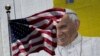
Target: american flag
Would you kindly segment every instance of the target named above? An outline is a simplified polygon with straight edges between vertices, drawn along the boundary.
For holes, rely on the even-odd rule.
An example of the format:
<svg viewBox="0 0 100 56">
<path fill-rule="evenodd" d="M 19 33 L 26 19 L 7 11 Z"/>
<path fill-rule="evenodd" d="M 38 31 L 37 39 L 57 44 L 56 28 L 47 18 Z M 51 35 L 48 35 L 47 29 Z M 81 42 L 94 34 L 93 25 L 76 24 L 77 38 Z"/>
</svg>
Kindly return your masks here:
<svg viewBox="0 0 100 56">
<path fill-rule="evenodd" d="M 50 54 L 50 55 L 54 55 L 55 54 L 54 52 L 54 48 L 55 48 L 57 44 L 56 43 L 56 26 L 55 26 L 56 24 L 59 20 L 65 13 L 65 9 L 57 8 L 54 8 L 50 9 L 40 12 L 28 17 L 19 19 L 11 20 L 9 21 L 11 33 L 11 41 L 12 55 L 15 56 L 27 56 L 31 53 L 38 52 L 38 51 L 43 50 Z"/>
</svg>

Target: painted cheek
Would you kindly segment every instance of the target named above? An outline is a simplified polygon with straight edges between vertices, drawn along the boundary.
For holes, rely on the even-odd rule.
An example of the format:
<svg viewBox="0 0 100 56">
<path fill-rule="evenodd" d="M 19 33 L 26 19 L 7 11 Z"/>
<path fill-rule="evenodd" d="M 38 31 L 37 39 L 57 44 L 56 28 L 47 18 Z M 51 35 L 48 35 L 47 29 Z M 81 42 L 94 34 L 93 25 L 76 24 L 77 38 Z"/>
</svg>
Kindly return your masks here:
<svg viewBox="0 0 100 56">
<path fill-rule="evenodd" d="M 57 29 L 57 37 L 59 37 L 60 33 L 59 29 L 58 31 Z"/>
<path fill-rule="evenodd" d="M 56 34 L 58 35 L 57 36 L 58 38 L 62 36 L 62 33 L 60 32 Z"/>
<path fill-rule="evenodd" d="M 62 30 L 58 30 L 57 32 L 57 36 L 58 38 L 63 36 L 64 31 Z"/>
<path fill-rule="evenodd" d="M 61 31 L 65 34 L 68 33 L 69 30 L 67 29 L 65 29 Z"/>
</svg>

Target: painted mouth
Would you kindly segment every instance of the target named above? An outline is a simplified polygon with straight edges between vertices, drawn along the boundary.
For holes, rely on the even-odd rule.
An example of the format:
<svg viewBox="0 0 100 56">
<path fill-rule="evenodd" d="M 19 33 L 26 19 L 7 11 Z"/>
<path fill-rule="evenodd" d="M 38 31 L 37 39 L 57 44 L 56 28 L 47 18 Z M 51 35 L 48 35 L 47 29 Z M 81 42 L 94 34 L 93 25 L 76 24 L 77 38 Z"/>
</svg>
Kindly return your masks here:
<svg viewBox="0 0 100 56">
<path fill-rule="evenodd" d="M 59 41 L 64 41 L 65 39 L 65 37 L 61 37 L 56 39 Z"/>
</svg>

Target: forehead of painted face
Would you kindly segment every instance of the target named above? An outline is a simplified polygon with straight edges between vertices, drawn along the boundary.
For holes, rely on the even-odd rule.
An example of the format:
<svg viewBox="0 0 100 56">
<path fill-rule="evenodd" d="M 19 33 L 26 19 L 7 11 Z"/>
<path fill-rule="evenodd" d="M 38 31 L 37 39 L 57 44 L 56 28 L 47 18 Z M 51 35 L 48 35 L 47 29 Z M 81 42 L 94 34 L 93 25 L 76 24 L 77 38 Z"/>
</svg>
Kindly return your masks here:
<svg viewBox="0 0 100 56">
<path fill-rule="evenodd" d="M 66 25 L 70 23 L 73 23 L 71 19 L 69 19 L 69 17 L 66 13 L 61 19 L 61 20 L 57 25 L 57 27 L 60 27 L 62 25 Z"/>
<path fill-rule="evenodd" d="M 67 26 L 76 28 L 76 30 L 78 30 L 80 23 L 78 19 L 73 21 L 72 18 L 71 20 L 68 14 L 65 14 L 61 19 L 61 21 L 57 24 L 57 28 L 60 28 L 67 27 Z"/>
</svg>

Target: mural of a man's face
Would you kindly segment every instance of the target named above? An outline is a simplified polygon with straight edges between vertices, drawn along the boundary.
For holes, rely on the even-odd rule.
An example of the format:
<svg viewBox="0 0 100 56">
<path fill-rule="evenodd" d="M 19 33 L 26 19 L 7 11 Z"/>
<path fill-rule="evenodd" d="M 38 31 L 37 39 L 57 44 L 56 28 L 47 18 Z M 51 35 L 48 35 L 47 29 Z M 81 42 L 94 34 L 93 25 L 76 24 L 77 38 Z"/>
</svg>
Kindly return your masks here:
<svg viewBox="0 0 100 56">
<path fill-rule="evenodd" d="M 61 21 L 57 24 L 57 42 L 58 42 L 58 45 L 64 46 L 64 45 L 67 45 L 73 41 L 74 38 L 76 37 L 75 35 L 76 35 L 78 28 L 79 27 L 78 24 L 77 24 L 70 19 L 70 20 L 68 15 L 66 15 L 62 17 Z M 74 36 L 75 36 L 75 37 Z"/>
</svg>

